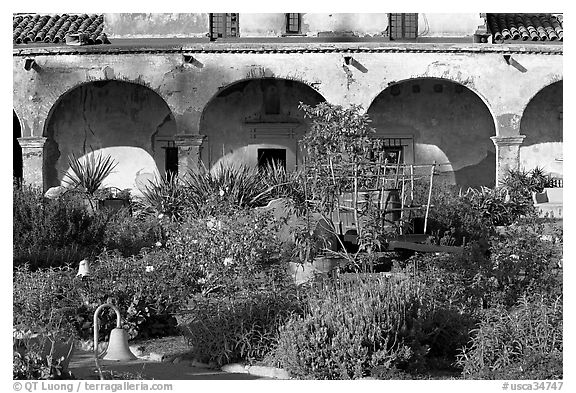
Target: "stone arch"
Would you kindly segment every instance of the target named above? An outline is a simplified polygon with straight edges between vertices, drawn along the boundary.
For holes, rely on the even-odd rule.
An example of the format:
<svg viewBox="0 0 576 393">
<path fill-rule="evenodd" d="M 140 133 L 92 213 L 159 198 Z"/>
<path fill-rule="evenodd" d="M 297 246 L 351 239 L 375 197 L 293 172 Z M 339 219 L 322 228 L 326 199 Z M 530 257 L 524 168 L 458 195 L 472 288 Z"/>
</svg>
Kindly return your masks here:
<svg viewBox="0 0 576 393">
<path fill-rule="evenodd" d="M 391 144 L 401 145 L 406 163 L 430 163 L 434 162 L 443 164 L 439 169 L 445 173 L 447 181 L 464 187 L 491 186 L 495 185 L 496 167 L 496 157 L 494 144 L 490 138 L 497 134 L 493 115 L 483 99 L 478 94 L 462 84 L 448 79 L 427 77 L 410 79 L 391 84 L 376 96 L 367 111 L 379 136 L 388 138 Z"/>
<path fill-rule="evenodd" d="M 520 167 L 527 170 L 539 167 L 556 176 L 562 176 L 563 148 L 563 80 L 558 80 L 544 87 L 533 96 L 524 109 L 520 122 L 520 134 L 526 135 L 520 148 Z"/>
<path fill-rule="evenodd" d="M 19 143 L 18 138 L 22 138 L 22 129 L 20 119 L 13 108 L 13 175 L 14 181 L 21 182 L 23 177 L 23 170 L 22 149 Z"/>
<path fill-rule="evenodd" d="M 326 100 L 315 88 L 296 80 L 272 77 L 240 79 L 224 87 L 208 101 L 202 112 L 199 129 L 201 134 L 206 136 L 200 154 L 201 160 L 209 169 L 220 163 L 244 163 L 250 165 L 257 165 L 277 154 L 285 154 L 284 160 L 287 169 L 293 169 L 302 157 L 296 144 L 307 128 L 307 122 L 298 108 L 298 103 L 302 102 L 313 105 Z"/>
<path fill-rule="evenodd" d="M 118 164 L 117 168 L 107 180 L 108 186 L 137 189 L 138 182 L 152 178 L 164 172 L 166 161 L 166 149 L 173 148 L 175 135 L 177 131 L 176 122 L 171 109 L 161 95 L 141 81 L 137 82 L 114 79 L 107 79 L 84 82 L 77 84 L 60 95 L 50 110 L 44 126 L 43 134 L 46 138 L 43 171 L 45 187 L 60 185 L 68 168 L 67 158 L 70 153 L 83 156 L 98 151 L 111 156 Z"/>
</svg>

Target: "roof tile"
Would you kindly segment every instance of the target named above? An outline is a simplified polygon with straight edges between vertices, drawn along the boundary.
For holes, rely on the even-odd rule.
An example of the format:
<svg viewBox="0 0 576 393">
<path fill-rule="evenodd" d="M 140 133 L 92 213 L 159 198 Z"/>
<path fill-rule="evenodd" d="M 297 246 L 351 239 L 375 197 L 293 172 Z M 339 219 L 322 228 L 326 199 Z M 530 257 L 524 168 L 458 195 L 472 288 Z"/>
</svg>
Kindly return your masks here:
<svg viewBox="0 0 576 393">
<path fill-rule="evenodd" d="M 548 40 L 553 41 L 558 40 L 563 41 L 563 19 L 562 15 L 545 14 L 495 13 L 487 13 L 487 22 L 488 28 L 493 37 L 493 41 L 500 44 L 506 40 L 521 40 L 544 41 Z"/>
<path fill-rule="evenodd" d="M 86 14 L 76 15 L 63 14 L 59 15 L 15 15 L 13 18 L 13 43 L 18 45 L 38 42 L 51 43 L 57 43 L 64 42 L 68 34 L 84 33 L 87 37 L 88 44 L 109 44 L 110 42 L 104 32 L 104 19 L 103 15 L 90 15 Z"/>
</svg>

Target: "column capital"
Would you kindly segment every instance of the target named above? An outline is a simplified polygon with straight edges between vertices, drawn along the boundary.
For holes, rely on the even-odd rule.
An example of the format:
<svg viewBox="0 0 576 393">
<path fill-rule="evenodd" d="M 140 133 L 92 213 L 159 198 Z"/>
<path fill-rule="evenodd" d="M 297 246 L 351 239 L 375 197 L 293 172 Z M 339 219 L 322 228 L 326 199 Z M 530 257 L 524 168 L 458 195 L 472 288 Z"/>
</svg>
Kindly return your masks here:
<svg viewBox="0 0 576 393">
<path fill-rule="evenodd" d="M 201 146 L 203 141 L 206 137 L 205 135 L 191 134 L 176 134 L 174 142 L 176 146 L 184 148 L 189 147 L 197 147 Z"/>
<path fill-rule="evenodd" d="M 493 142 L 495 146 L 510 146 L 521 145 L 523 141 L 526 137 L 525 135 L 517 135 L 513 136 L 494 136 L 490 138 Z"/>
<path fill-rule="evenodd" d="M 18 141 L 20 145 L 23 149 L 42 149 L 47 139 L 46 137 L 34 136 L 30 137 L 24 137 L 18 138 Z"/>
</svg>

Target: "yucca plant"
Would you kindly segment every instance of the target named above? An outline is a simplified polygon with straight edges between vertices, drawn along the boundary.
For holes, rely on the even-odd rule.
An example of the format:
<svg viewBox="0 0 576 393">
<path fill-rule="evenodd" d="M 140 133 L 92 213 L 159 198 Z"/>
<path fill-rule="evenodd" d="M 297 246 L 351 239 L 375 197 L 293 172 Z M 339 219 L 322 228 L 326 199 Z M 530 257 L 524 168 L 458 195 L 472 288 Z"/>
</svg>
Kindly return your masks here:
<svg viewBox="0 0 576 393">
<path fill-rule="evenodd" d="M 143 199 L 138 203 L 144 212 L 165 215 L 170 218 L 179 219 L 183 214 L 185 209 L 191 202 L 189 196 L 188 185 L 183 182 L 173 173 L 168 172 L 159 179 L 146 185 L 141 191 L 143 195 Z"/>
<path fill-rule="evenodd" d="M 263 181 L 262 176 L 257 168 L 242 164 L 236 165 L 227 165 L 221 164 L 212 171 L 203 166 L 189 173 L 186 179 L 186 183 L 190 190 L 194 203 L 198 206 L 216 196 L 222 201 L 238 207 L 250 207 L 261 206 L 267 203 L 270 198 L 270 191 Z"/>
<path fill-rule="evenodd" d="M 92 196 L 102 186 L 104 181 L 112 172 L 118 164 L 111 156 L 100 153 L 90 152 L 83 160 L 72 152 L 68 157 L 68 163 L 70 171 L 65 174 L 63 181 L 74 189 L 79 189 Z"/>
</svg>

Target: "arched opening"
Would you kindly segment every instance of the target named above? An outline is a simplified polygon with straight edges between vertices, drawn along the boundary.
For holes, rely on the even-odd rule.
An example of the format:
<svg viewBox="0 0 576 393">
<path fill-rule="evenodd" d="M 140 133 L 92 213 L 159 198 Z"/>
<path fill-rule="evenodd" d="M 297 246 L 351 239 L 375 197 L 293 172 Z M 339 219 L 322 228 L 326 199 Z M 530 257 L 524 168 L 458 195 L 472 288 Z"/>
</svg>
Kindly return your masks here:
<svg viewBox="0 0 576 393">
<path fill-rule="evenodd" d="M 163 173 L 168 169 L 173 169 L 174 138 L 176 133 L 176 123 L 173 115 L 167 104 L 156 92 L 142 85 L 122 81 L 108 80 L 87 83 L 73 89 L 62 96 L 52 109 L 47 121 L 45 135 L 48 139 L 45 146 L 44 169 L 44 177 L 47 187 L 61 185 L 64 175 L 68 169 L 68 156 L 73 153 L 77 156 L 84 156 L 93 151 L 111 156 L 117 163 L 115 170 L 108 178 L 105 185 L 122 189 L 129 188 L 137 190 L 138 185 Z"/>
<path fill-rule="evenodd" d="M 15 183 L 20 184 L 22 181 L 23 175 L 23 171 L 22 150 L 20 145 L 18 141 L 18 138 L 22 137 L 21 125 L 19 119 L 14 110 L 13 111 L 13 178 Z"/>
<path fill-rule="evenodd" d="M 422 78 L 404 81 L 390 86 L 380 93 L 373 101 L 367 112 L 373 122 L 372 126 L 377 130 L 377 137 L 384 139 L 389 149 L 400 151 L 403 163 L 424 164 L 445 164 L 437 168 L 444 173 L 446 182 L 466 187 L 495 186 L 496 166 L 495 148 L 490 138 L 496 134 L 493 117 L 485 104 L 477 94 L 460 84 L 448 80 L 431 78 Z"/>
<path fill-rule="evenodd" d="M 298 107 L 299 102 L 311 105 L 326 101 L 317 91 L 303 83 L 297 81 L 271 78 L 245 80 L 235 83 L 223 89 L 209 102 L 204 110 L 200 124 L 200 133 L 206 136 L 201 151 L 201 159 L 208 169 L 221 164 L 230 164 L 239 163 L 263 166 L 273 160 L 281 163 L 287 170 L 292 170 L 301 162 L 302 154 L 298 150 L 298 141 L 307 130 L 307 121 Z"/>
<path fill-rule="evenodd" d="M 556 177 L 562 177 L 563 147 L 563 81 L 558 81 L 544 88 L 533 97 L 525 109 L 520 124 L 520 133 L 526 136 L 520 149 L 520 167 L 528 171 L 538 166 Z"/>
</svg>

